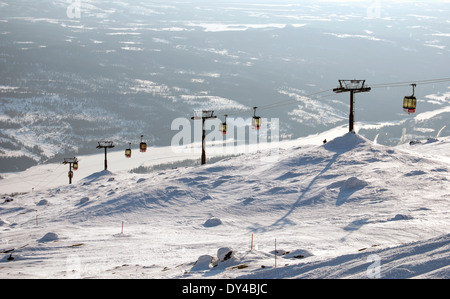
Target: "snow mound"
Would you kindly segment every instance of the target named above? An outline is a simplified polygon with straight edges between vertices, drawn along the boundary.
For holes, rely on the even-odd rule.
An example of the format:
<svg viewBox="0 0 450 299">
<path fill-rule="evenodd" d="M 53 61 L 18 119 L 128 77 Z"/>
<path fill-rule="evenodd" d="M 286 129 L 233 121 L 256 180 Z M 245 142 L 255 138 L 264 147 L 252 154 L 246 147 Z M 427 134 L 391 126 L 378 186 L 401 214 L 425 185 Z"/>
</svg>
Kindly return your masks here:
<svg viewBox="0 0 450 299">
<path fill-rule="evenodd" d="M 199 257 L 191 269 L 191 271 L 197 271 L 208 270 L 211 268 L 212 260 L 213 262 L 213 257 L 209 255 L 203 255 Z"/>
<path fill-rule="evenodd" d="M 0 218 L 0 226 L 8 225 L 10 224 L 6 221 Z"/>
<path fill-rule="evenodd" d="M 344 181 L 342 188 L 349 190 L 359 189 L 363 188 L 369 184 L 365 181 L 359 179 L 355 177 L 351 177 Z"/>
<path fill-rule="evenodd" d="M 212 218 L 211 218 L 205 221 L 206 222 L 202 225 L 205 227 L 214 227 L 222 224 L 222 223 L 221 219 L 214 217 Z"/>
<path fill-rule="evenodd" d="M 80 205 L 85 203 L 89 201 L 90 200 L 89 197 L 85 197 L 81 198 L 79 203 Z"/>
<path fill-rule="evenodd" d="M 396 214 L 395 217 L 394 217 L 388 220 L 392 221 L 405 220 L 409 220 L 414 218 L 408 215 L 400 214 Z"/>
<path fill-rule="evenodd" d="M 214 269 L 224 269 L 237 265 L 240 261 L 241 260 L 237 255 L 237 251 L 236 251 L 230 247 L 222 247 L 218 249 L 217 254 L 217 259 L 213 261 L 212 265 Z"/>
<path fill-rule="evenodd" d="M 13 198 L 8 196 L 2 196 L 2 200 L 3 198 L 5 203 L 8 202 L 12 202 L 13 200 Z"/>
<path fill-rule="evenodd" d="M 366 181 L 359 179 L 355 177 L 351 177 L 345 180 L 335 182 L 330 184 L 327 188 L 328 189 L 341 188 L 339 189 L 343 192 L 348 191 L 355 191 L 359 189 L 361 189 L 368 185 Z"/>
<path fill-rule="evenodd" d="M 36 205 L 38 206 L 47 205 L 48 203 L 49 202 L 45 199 L 43 199 L 39 201 Z"/>
<path fill-rule="evenodd" d="M 193 271 L 201 271 L 213 269 L 218 269 L 218 268 L 222 269 L 234 264 L 237 262 L 236 255 L 236 251 L 229 247 L 222 247 L 217 250 L 217 257 L 215 258 L 210 255 L 201 255 L 194 264 L 190 270 Z"/>
<path fill-rule="evenodd" d="M 414 170 L 409 172 L 403 175 L 407 177 L 412 176 L 422 175 L 426 174 L 426 172 L 422 170 Z"/>
<path fill-rule="evenodd" d="M 217 252 L 218 261 L 221 262 L 222 262 L 226 261 L 230 259 L 234 256 L 235 252 L 232 248 L 228 247 L 221 247 L 223 248 L 219 248 Z"/>
<path fill-rule="evenodd" d="M 339 153 L 342 153 L 351 150 L 360 146 L 367 145 L 371 144 L 372 142 L 365 138 L 353 132 L 349 132 L 344 135 L 336 138 L 330 141 L 323 145 L 326 150 L 335 152 Z"/>
<path fill-rule="evenodd" d="M 428 138 L 426 142 L 425 143 L 425 144 L 430 143 L 438 142 L 439 140 L 436 138 Z"/>
<path fill-rule="evenodd" d="M 59 240 L 59 236 L 55 233 L 51 232 L 49 232 L 46 234 L 40 239 L 37 241 L 40 243 L 50 242 Z"/>
<path fill-rule="evenodd" d="M 99 172 L 96 172 L 82 179 L 81 181 L 84 185 L 89 184 L 96 181 L 100 180 L 100 179 L 109 177 L 114 174 L 110 171 L 107 170 L 103 170 Z"/>
</svg>

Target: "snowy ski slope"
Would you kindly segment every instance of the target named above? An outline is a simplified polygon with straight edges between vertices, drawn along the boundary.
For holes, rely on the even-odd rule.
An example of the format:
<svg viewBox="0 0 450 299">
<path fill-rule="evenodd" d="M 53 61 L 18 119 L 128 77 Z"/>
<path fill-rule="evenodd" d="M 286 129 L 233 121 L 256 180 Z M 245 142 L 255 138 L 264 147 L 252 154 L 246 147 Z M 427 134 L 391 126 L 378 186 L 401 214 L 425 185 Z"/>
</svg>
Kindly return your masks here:
<svg viewBox="0 0 450 299">
<path fill-rule="evenodd" d="M 113 169 L 113 161 L 110 170 L 102 171 L 102 159 L 88 175 L 83 168 L 88 168 L 87 157 L 81 160 L 75 184 L 43 187 L 0 203 L 0 229 L 1 233 L 0 278 L 379 278 L 450 278 L 450 245 L 448 202 L 450 197 L 448 152 L 450 139 L 446 138 L 410 145 L 391 147 L 375 144 L 357 134 L 345 133 L 345 128 L 341 127 L 325 133 L 280 144 L 279 151 L 264 149 L 208 165 L 155 171 L 147 174 L 133 174 L 123 169 Z M 276 261 L 274 251 L 275 239 L 277 248 Z M 324 137 L 329 141 L 322 145 Z"/>
</svg>

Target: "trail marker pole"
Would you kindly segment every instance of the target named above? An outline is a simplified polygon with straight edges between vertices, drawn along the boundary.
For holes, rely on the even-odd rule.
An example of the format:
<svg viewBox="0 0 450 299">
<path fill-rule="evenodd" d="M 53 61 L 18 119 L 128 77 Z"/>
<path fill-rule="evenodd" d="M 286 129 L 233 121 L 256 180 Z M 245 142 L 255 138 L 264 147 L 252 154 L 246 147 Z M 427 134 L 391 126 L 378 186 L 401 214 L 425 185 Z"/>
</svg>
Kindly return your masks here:
<svg viewBox="0 0 450 299">
<path fill-rule="evenodd" d="M 277 266 L 277 257 L 276 242 L 276 237 L 275 239 L 275 269 Z"/>
<path fill-rule="evenodd" d="M 368 92 L 372 89 L 370 87 L 366 87 L 364 86 L 365 82 L 365 80 L 338 80 L 340 86 L 332 90 L 336 93 L 349 92 L 350 92 L 350 103 L 349 126 L 349 132 L 355 131 L 354 130 L 354 93 L 364 92 Z"/>
</svg>

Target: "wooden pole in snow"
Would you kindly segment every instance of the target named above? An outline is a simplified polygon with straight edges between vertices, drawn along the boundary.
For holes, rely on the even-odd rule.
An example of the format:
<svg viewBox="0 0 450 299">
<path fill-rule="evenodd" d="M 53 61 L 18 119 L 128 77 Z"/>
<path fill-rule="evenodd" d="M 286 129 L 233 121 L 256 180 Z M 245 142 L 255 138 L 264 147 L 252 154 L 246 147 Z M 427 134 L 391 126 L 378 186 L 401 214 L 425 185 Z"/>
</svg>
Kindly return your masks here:
<svg viewBox="0 0 450 299">
<path fill-rule="evenodd" d="M 251 250 L 253 250 L 253 234 L 252 232 L 251 243 Z"/>
<path fill-rule="evenodd" d="M 277 257 L 276 242 L 276 237 L 275 239 L 275 269 L 277 266 Z"/>
</svg>

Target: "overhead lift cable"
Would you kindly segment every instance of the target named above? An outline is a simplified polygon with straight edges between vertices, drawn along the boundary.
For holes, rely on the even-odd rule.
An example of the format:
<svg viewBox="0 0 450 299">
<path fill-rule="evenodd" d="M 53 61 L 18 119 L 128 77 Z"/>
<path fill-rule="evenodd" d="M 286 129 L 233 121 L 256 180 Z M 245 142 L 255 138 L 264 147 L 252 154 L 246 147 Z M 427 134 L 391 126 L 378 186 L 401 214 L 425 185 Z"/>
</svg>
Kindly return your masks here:
<svg viewBox="0 0 450 299">
<path fill-rule="evenodd" d="M 405 86 L 411 86 L 411 84 L 421 85 L 441 83 L 450 82 L 450 78 L 437 78 L 439 79 L 421 80 L 410 81 L 400 82 L 393 82 L 374 84 L 367 84 L 372 88 L 400 87 Z M 298 98 L 292 99 L 281 101 L 260 106 L 258 106 L 258 110 L 266 110 L 283 106 L 298 103 L 299 99 Z M 299 98 L 302 97 L 307 98 L 324 93 L 331 92 L 333 91 L 333 89 L 329 89 L 305 95 L 299 95 Z M 252 110 L 252 107 L 248 107 L 247 109 L 234 113 L 228 112 L 227 115 L 230 116 L 239 115 L 245 113 Z M 333 92 L 329 95 L 320 96 L 315 98 L 323 98 L 333 96 Z"/>
<path fill-rule="evenodd" d="M 373 88 L 396 87 L 405 86 L 410 86 L 411 84 L 422 85 L 440 83 L 446 82 L 450 82 L 450 78 L 441 78 L 439 79 L 423 80 L 404 82 L 395 82 L 387 83 L 375 84 L 369 85 Z"/>
</svg>

